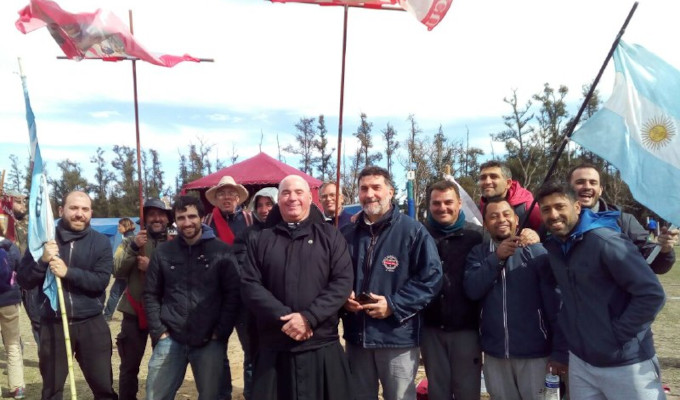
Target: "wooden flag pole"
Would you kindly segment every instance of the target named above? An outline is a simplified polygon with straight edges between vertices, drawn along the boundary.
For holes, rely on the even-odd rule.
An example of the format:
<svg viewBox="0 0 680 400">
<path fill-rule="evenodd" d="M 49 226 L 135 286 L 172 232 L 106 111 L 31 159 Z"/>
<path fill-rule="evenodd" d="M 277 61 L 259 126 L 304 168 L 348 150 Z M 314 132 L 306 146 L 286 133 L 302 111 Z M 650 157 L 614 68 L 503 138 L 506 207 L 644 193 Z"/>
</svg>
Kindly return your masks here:
<svg viewBox="0 0 680 400">
<path fill-rule="evenodd" d="M 61 316 L 65 342 L 65 346 L 67 354 L 67 363 L 69 374 L 69 379 L 71 398 L 73 400 L 77 400 L 76 389 L 73 361 L 73 355 L 71 343 L 69 326 L 64 297 L 61 278 L 55 275 L 57 286 L 58 301 L 61 312 Z"/>
<path fill-rule="evenodd" d="M 554 159 L 544 179 L 542 184 L 545 184 L 552 176 L 559 160 L 570 139 L 574 132 L 575 128 L 591 99 L 598 84 L 624 33 L 628 25 L 638 6 L 637 0 L 633 5 L 627 17 L 619 31 L 604 61 L 579 110 L 574 119 L 563 136 L 560 146 Z M 522 222 L 519 231 L 526 227 L 528 223 L 530 215 L 537 202 L 536 199 L 534 199 L 526 214 L 526 218 Z"/>
<path fill-rule="evenodd" d="M 136 60 L 132 60 L 133 93 L 134 99 L 135 128 L 136 130 L 136 147 L 137 161 L 139 205 L 139 224 L 144 230 L 144 217 L 143 204 L 144 202 L 142 176 L 141 152 L 139 120 L 138 94 L 137 87 Z M 133 25 L 132 10 L 129 10 L 130 33 L 134 35 Z M 144 256 L 144 250 L 142 247 L 139 254 Z"/>
</svg>

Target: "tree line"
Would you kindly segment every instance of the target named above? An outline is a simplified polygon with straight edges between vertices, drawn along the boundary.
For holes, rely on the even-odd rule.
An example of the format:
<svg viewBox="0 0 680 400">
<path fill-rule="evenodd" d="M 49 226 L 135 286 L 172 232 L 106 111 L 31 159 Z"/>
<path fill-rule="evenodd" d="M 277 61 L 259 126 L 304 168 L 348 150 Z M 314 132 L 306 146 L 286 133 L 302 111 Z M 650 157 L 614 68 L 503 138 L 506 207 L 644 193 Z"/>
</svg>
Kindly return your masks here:
<svg viewBox="0 0 680 400">
<path fill-rule="evenodd" d="M 509 109 L 502 119 L 506 128 L 498 132 L 487 132 L 493 142 L 502 143 L 505 149 L 503 156 L 487 155 L 483 149 L 469 145 L 469 131 L 465 133 L 466 139 L 456 139 L 440 125 L 436 131 L 426 132 L 420 127 L 414 115 L 408 115 L 408 130 L 401 135 L 389 121 L 384 127 L 375 127 L 364 112 L 360 114 L 360 123 L 351 135 L 357 148 L 344 156 L 341 168 L 341 183 L 346 201 L 351 204 L 358 201 L 357 175 L 367 165 L 379 165 L 392 172 L 397 162 L 405 170 L 414 172 L 414 196 L 418 214 L 422 215 L 426 209 L 426 189 L 432 183 L 443 178 L 445 173 L 450 172 L 475 201 L 481 196 L 477 183 L 480 165 L 489 159 L 505 161 L 513 174 L 513 178 L 532 191 L 540 186 L 557 152 L 564 134 L 575 121 L 567 106 L 568 87 L 561 85 L 555 88 L 546 82 L 541 90 L 526 99 L 519 99 L 515 89 L 503 101 Z M 64 195 L 72 190 L 85 190 L 92 194 L 95 217 L 113 217 L 137 214 L 139 205 L 137 176 L 136 149 L 126 146 L 112 146 L 113 159 L 107 163 L 104 149 L 99 148 L 89 161 L 95 172 L 93 182 L 83 177 L 83 168 L 79 163 L 66 159 L 57 164 L 56 178 L 48 180 L 52 187 L 53 204 L 59 204 Z M 197 137 L 197 143 L 191 143 L 185 153 L 178 151 L 179 167 L 174 182 L 169 182 L 155 149 L 144 150 L 141 154 L 144 197 L 173 196 L 187 183 L 223 168 L 226 162 L 213 154 L 214 146 Z M 277 134 L 278 159 L 285 162 L 284 154 L 289 154 L 299 161 L 298 169 L 323 181 L 336 179 L 337 150 L 329 141 L 324 114 L 317 117 L 301 117 L 294 127 L 293 142 L 282 147 Z M 565 177 L 570 168 L 582 162 L 594 163 L 600 170 L 605 199 L 642 218 L 651 213 L 635 201 L 615 168 L 603 159 L 571 143 L 558 161 L 555 176 Z M 16 155 L 10 155 L 11 165 L 5 187 L 18 190 L 30 187 L 30 176 L 27 165 L 22 167 Z M 580 124 L 594 114 L 602 104 L 596 89 L 582 116 Z M 232 154 L 227 160 L 232 165 L 240 158 L 232 145 Z M 590 87 L 583 85 L 578 104 L 582 103 Z M 378 148 L 375 144 L 379 138 L 382 146 Z"/>
</svg>

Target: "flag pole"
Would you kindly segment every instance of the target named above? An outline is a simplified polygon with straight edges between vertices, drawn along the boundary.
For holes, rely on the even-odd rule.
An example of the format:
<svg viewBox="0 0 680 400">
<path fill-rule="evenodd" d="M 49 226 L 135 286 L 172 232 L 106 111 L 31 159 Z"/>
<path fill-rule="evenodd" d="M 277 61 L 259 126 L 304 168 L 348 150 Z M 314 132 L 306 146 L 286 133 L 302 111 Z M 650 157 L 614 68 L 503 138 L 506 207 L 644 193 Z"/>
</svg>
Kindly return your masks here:
<svg viewBox="0 0 680 400">
<path fill-rule="evenodd" d="M 136 65 L 136 60 L 131 60 L 132 66 L 133 87 L 134 99 L 135 124 L 136 134 L 136 145 L 137 163 L 138 181 L 139 203 L 139 214 L 140 218 L 139 223 L 142 228 L 144 228 L 143 196 L 141 154 L 140 133 L 139 122 L 138 99 Z M 134 36 L 133 23 L 132 10 L 129 10 L 129 15 L 130 33 Z M 144 255 L 144 250 L 140 248 L 140 255 Z"/>
<path fill-rule="evenodd" d="M 542 183 L 545 184 L 552 176 L 559 160 L 571 137 L 582 115 L 589 103 L 599 82 L 623 35 L 628 25 L 638 6 L 638 1 L 636 1 L 629 12 L 613 43 L 601 67 L 573 121 L 569 126 L 562 138 L 560 146 L 552 163 Z M 520 227 L 520 231 L 525 228 L 529 220 L 530 215 L 537 202 L 536 199 L 534 199 L 526 214 L 527 216 L 522 223 Z"/>
<path fill-rule="evenodd" d="M 71 398 L 73 400 L 77 400 L 73 361 L 73 356 L 70 335 L 68 320 L 62 286 L 62 282 L 61 278 L 55 275 L 55 277 L 57 284 L 57 289 L 59 305 L 61 312 L 61 316 L 64 334 L 66 351 L 67 351 L 67 362 L 69 374 L 69 379 Z"/>
<path fill-rule="evenodd" d="M 73 364 L 73 357 L 68 320 L 62 286 L 61 278 L 55 275 L 55 279 L 57 284 L 57 293 L 59 305 L 61 312 L 61 317 L 65 343 L 65 347 L 69 377 L 70 391 L 72 400 L 77 400 L 76 388 Z M 21 58 L 18 59 L 19 72 L 26 98 L 27 113 L 29 112 L 29 108 L 26 79 L 23 69 Z M 37 143 L 35 146 L 31 143 L 31 174 L 33 171 L 33 164 L 35 160 L 37 149 Z M 32 178 L 31 185 L 39 185 L 40 183 L 33 179 Z M 41 221 L 34 221 L 34 223 L 38 223 Z M 47 207 L 52 207 L 48 203 Z M 30 141 L 34 141 L 32 137 Z"/>
<path fill-rule="evenodd" d="M 347 35 L 348 5 L 344 4 L 344 11 L 343 33 L 342 52 L 341 76 L 340 97 L 338 130 L 337 162 L 336 175 L 336 194 L 335 192 L 336 206 L 334 220 L 335 227 L 337 227 L 339 223 L 339 212 L 340 186 L 341 179 L 340 171 L 341 161 L 342 135 L 343 123 L 344 101 L 345 66 L 346 53 Z"/>
</svg>

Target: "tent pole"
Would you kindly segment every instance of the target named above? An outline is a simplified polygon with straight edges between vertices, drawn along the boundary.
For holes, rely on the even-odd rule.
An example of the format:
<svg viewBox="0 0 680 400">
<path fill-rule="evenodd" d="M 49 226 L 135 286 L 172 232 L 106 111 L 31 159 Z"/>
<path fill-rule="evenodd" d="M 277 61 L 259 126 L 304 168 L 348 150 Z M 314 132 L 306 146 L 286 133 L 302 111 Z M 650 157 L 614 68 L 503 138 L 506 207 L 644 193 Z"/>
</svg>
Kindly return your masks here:
<svg viewBox="0 0 680 400">
<path fill-rule="evenodd" d="M 337 158 L 336 185 L 336 191 L 335 195 L 336 203 L 336 207 L 334 219 L 335 226 L 337 227 L 339 222 L 339 210 L 340 208 L 338 204 L 340 197 L 340 188 L 341 176 L 340 171 L 341 161 L 342 135 L 343 122 L 344 100 L 345 65 L 346 52 L 347 36 L 348 6 L 345 3 L 344 8 L 343 34 L 342 51 L 341 82 L 340 91 L 340 101 L 339 112 L 338 133 Z"/>
</svg>

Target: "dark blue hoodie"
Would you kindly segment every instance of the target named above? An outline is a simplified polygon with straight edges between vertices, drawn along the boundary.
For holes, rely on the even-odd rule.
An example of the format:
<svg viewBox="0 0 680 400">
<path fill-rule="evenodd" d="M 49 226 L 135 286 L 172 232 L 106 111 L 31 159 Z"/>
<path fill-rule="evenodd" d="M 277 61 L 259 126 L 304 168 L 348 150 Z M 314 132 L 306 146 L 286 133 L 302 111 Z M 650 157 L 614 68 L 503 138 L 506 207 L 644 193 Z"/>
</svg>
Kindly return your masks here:
<svg viewBox="0 0 680 400">
<path fill-rule="evenodd" d="M 581 359 L 595 366 L 606 367 L 628 365 L 651 359 L 655 354 L 651 325 L 664 303 L 664 291 L 657 278 L 633 243 L 621 233 L 616 222 L 619 212 L 594 213 L 590 210 L 583 210 L 578 223 L 566 241 L 553 237 L 546 241 L 545 247 L 549 254 L 552 271 L 562 294 L 563 305 L 559 318 L 560 325 L 567 339 L 569 350 Z"/>
</svg>

